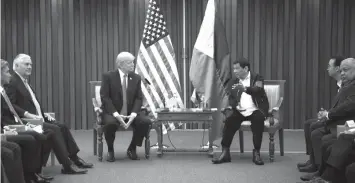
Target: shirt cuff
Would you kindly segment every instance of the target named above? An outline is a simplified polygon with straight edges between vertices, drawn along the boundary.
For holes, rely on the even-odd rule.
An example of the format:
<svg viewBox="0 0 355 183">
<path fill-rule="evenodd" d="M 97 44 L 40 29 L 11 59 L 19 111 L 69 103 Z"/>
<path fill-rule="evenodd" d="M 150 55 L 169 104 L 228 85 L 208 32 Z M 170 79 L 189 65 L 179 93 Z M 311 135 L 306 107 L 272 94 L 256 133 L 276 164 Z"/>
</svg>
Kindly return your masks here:
<svg viewBox="0 0 355 183">
<path fill-rule="evenodd" d="M 133 116 L 135 118 L 137 115 L 137 113 L 133 112 L 132 111 L 131 116 Z"/>
<path fill-rule="evenodd" d="M 24 114 L 25 117 L 28 113 L 28 111 L 25 111 Z"/>
<path fill-rule="evenodd" d="M 95 107 L 94 110 L 96 112 L 100 110 L 100 107 Z"/>
<path fill-rule="evenodd" d="M 113 115 L 114 117 L 118 117 L 119 115 L 119 113 L 118 112 L 114 112 Z"/>
<path fill-rule="evenodd" d="M 326 117 L 328 121 L 329 119 L 329 112 L 327 112 Z"/>
</svg>

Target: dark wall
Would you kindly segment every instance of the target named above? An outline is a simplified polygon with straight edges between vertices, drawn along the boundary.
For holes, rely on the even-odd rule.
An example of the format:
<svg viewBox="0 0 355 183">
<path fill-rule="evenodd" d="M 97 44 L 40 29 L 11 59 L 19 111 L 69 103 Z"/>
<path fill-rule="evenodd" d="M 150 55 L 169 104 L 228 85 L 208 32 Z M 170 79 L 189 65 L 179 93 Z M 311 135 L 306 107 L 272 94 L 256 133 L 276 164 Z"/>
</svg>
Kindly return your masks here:
<svg viewBox="0 0 355 183">
<path fill-rule="evenodd" d="M 57 118 L 66 123 L 73 129 L 90 129 L 92 125 L 92 106 L 89 97 L 90 92 L 88 82 L 92 80 L 100 80 L 103 72 L 113 69 L 116 55 L 122 51 L 129 51 L 135 55 L 138 51 L 145 18 L 145 10 L 148 0 L 31 0 L 1 0 L 2 17 L 1 28 L 1 57 L 12 63 L 12 59 L 19 53 L 26 53 L 32 56 L 34 64 L 33 75 L 30 82 L 34 88 L 44 108 L 57 113 Z M 251 60 L 253 70 L 261 73 L 267 79 L 286 79 L 285 128 L 300 128 L 304 119 L 315 116 L 316 111 L 321 107 L 329 107 L 330 99 L 335 93 L 335 83 L 327 75 L 326 68 L 329 57 L 334 54 L 341 54 L 355 57 L 355 1 L 349 0 L 223 0 L 220 5 L 219 11 L 224 21 L 233 59 L 243 56 Z M 182 48 L 183 14 L 183 0 L 161 0 L 171 38 L 176 52 L 177 63 L 181 82 L 183 79 Z M 186 26 L 187 55 L 189 59 L 202 21 L 207 0 L 186 0 Z M 188 85 L 188 98 L 192 92 L 192 86 Z"/>
</svg>

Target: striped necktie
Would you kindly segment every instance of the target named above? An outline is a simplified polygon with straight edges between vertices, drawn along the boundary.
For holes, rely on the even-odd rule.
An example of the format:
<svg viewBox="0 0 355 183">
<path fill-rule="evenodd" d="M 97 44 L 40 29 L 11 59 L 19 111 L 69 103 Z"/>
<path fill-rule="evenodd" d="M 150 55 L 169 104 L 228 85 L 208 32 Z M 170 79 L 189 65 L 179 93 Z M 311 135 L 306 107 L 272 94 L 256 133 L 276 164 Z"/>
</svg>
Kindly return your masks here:
<svg viewBox="0 0 355 183">
<path fill-rule="evenodd" d="M 14 116 L 16 120 L 15 120 L 18 124 L 18 122 L 22 124 L 23 124 L 22 120 L 21 119 L 18 115 L 9 99 L 7 94 L 6 93 L 4 89 L 1 93 L 10 110 L 11 112 Z"/>
</svg>

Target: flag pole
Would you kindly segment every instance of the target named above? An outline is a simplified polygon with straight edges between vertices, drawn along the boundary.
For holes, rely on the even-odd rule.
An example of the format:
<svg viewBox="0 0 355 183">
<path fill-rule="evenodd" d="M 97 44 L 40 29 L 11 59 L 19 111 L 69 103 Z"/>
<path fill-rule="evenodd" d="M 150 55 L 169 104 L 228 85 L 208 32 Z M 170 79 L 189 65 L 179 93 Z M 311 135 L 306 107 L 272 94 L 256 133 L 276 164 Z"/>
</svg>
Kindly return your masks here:
<svg viewBox="0 0 355 183">
<path fill-rule="evenodd" d="M 186 109 L 187 107 L 187 87 L 187 79 L 188 81 L 187 72 L 187 63 L 186 46 L 186 0 L 182 0 L 183 2 L 183 37 L 183 48 L 182 52 L 183 66 L 183 81 L 184 91 L 183 89 L 184 97 L 184 105 Z M 183 127 L 183 129 L 186 129 L 186 122 Z"/>
</svg>

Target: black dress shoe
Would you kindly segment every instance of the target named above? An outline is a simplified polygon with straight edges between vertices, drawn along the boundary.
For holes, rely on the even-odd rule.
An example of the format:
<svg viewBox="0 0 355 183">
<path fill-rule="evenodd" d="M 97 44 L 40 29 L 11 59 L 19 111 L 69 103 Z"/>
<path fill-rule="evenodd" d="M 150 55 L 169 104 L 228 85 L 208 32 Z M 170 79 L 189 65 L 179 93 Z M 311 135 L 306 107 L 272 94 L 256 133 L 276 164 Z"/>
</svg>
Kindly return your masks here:
<svg viewBox="0 0 355 183">
<path fill-rule="evenodd" d="M 74 162 L 74 164 L 80 168 L 92 168 L 93 166 L 93 164 L 92 163 L 88 163 L 81 159 L 82 158 L 77 158 Z"/>
<path fill-rule="evenodd" d="M 317 172 L 307 174 L 300 177 L 301 180 L 304 181 L 309 181 L 316 178 L 320 176 L 320 172 L 319 171 L 315 171 Z"/>
<path fill-rule="evenodd" d="M 49 181 L 44 179 L 36 174 L 34 174 L 33 178 L 33 182 L 38 183 L 49 183 Z"/>
<path fill-rule="evenodd" d="M 310 164 L 310 165 L 303 167 L 299 168 L 299 170 L 300 172 L 313 173 L 317 171 L 317 168 L 314 164 Z"/>
<path fill-rule="evenodd" d="M 45 175 L 38 173 L 37 176 L 38 176 L 45 180 L 50 181 L 54 179 L 54 177 Z"/>
<path fill-rule="evenodd" d="M 114 152 L 108 152 L 107 157 L 106 161 L 107 160 L 109 162 L 114 162 L 115 160 Z"/>
<path fill-rule="evenodd" d="M 83 174 L 87 173 L 87 170 L 85 169 L 78 168 L 76 165 L 72 164 L 73 165 L 62 167 L 64 168 L 60 171 L 64 174 Z"/>
<path fill-rule="evenodd" d="M 260 154 L 260 151 L 254 149 L 253 152 L 253 162 L 257 165 L 264 165 L 263 159 L 262 161 Z"/>
<path fill-rule="evenodd" d="M 309 160 L 303 163 L 299 163 L 298 162 L 297 167 L 299 170 L 302 166 L 303 167 L 307 166 L 311 164 L 311 161 Z"/>
<path fill-rule="evenodd" d="M 134 150 L 128 149 L 127 152 L 127 156 L 132 160 L 139 160 L 139 158 L 136 153 L 136 150 Z"/>
<path fill-rule="evenodd" d="M 218 158 L 212 159 L 212 163 L 215 164 L 219 164 L 229 162 L 231 162 L 230 149 L 228 148 L 222 147 L 222 152 L 220 156 Z"/>
</svg>

